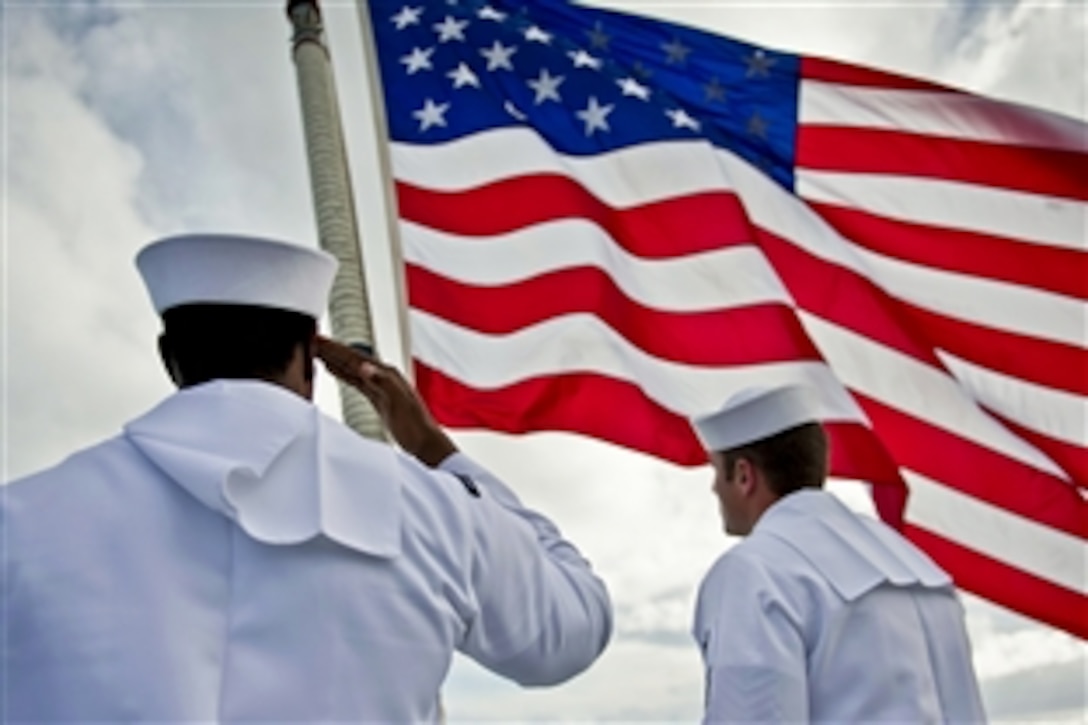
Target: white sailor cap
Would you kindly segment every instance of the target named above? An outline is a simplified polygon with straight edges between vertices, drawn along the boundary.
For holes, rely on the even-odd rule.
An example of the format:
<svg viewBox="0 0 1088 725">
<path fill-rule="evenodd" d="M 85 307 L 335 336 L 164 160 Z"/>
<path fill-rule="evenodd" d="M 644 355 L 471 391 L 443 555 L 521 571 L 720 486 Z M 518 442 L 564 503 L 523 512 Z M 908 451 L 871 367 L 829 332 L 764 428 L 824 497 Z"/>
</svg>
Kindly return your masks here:
<svg viewBox="0 0 1088 725">
<path fill-rule="evenodd" d="M 336 258 L 323 251 L 268 239 L 234 235 L 199 234 L 169 237 L 149 244 L 137 254 L 136 263 L 158 314 L 173 307 L 196 303 L 213 303 L 258 306 L 299 312 L 318 319 L 326 308 L 331 285 L 338 266 Z"/>
<path fill-rule="evenodd" d="M 799 384 L 773 388 L 750 388 L 742 390 L 730 397 L 721 409 L 708 415 L 693 418 L 691 422 L 702 445 L 709 452 L 731 450 L 769 437 L 798 425 L 819 421 L 819 407 L 816 397 L 811 390 Z"/>
</svg>

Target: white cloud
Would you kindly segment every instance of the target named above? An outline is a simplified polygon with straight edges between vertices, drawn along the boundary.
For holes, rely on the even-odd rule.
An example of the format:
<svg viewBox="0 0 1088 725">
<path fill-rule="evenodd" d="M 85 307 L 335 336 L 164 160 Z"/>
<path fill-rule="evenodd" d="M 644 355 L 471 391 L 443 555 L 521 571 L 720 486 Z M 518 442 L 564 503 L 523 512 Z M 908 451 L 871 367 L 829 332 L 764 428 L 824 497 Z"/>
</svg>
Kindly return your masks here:
<svg viewBox="0 0 1088 725">
<path fill-rule="evenodd" d="M 124 421 L 147 408 L 170 389 L 155 352 L 156 323 L 132 261 L 140 246 L 165 233 L 211 229 L 263 233 L 305 241 L 315 239 L 300 124 L 287 47 L 288 30 L 280 8 L 209 8 L 200 13 L 184 7 L 106 9 L 93 5 L 5 7 L 6 101 L 4 322 L 6 328 L 3 400 L 9 423 L 5 431 L 4 479 L 54 463 L 68 452 L 117 432 Z"/>
<path fill-rule="evenodd" d="M 113 134 L 80 96 L 86 77 L 75 54 L 37 16 L 15 16 L 16 37 L 10 52 L 18 58 L 7 73 L 7 124 L 5 266 L 4 274 L 7 365 L 4 374 L 4 400 L 8 414 L 6 475 L 14 475 L 56 460 L 74 447 L 113 433 L 117 425 L 162 393 L 147 353 L 153 350 L 152 316 L 133 312 L 133 301 L 144 302 L 131 262 L 133 253 L 153 232 L 135 209 L 144 157 L 136 147 Z"/>
<path fill-rule="evenodd" d="M 999 97 L 1045 108 L 1082 119 L 1088 119 L 1088 78 L 1083 71 L 1088 65 L 1088 15 L 1082 2 L 1021 2 L 1008 13 L 992 13 L 964 39 L 957 55 L 947 72 L 952 82 Z"/>
<path fill-rule="evenodd" d="M 1013 613 L 989 605 L 970 596 L 967 600 L 969 633 L 974 643 L 973 653 L 976 671 L 981 679 L 994 680 L 1046 666 L 1080 662 L 1083 668 L 1088 650 L 1088 645 L 1061 631 L 1037 627 L 1031 621 Z"/>
<path fill-rule="evenodd" d="M 982 691 L 988 714 L 992 722 L 1018 723 L 1035 722 L 1053 724 L 1083 725 L 1088 711 L 1088 669 L 1082 656 L 1080 660 L 1055 664 L 1045 663 L 1034 668 L 982 682 Z"/>
<path fill-rule="evenodd" d="M 645 617 L 644 604 L 681 590 L 689 592 L 693 602 L 695 584 L 727 544 L 710 487 L 710 469 L 684 469 L 604 443 L 568 434 L 542 433 L 516 437 L 464 432 L 455 434 L 458 444 L 470 455 L 486 463 L 495 474 L 514 484 L 525 502 L 555 518 L 607 580 L 617 601 L 632 603 Z"/>
</svg>

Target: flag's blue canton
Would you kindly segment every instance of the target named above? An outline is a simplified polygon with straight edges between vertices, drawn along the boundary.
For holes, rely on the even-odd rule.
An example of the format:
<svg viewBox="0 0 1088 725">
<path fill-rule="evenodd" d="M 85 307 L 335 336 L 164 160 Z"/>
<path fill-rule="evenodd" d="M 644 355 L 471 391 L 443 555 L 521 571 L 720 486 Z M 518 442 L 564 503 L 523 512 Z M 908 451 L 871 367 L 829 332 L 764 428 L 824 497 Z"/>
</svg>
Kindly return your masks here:
<svg viewBox="0 0 1088 725">
<path fill-rule="evenodd" d="M 799 65 L 798 57 L 774 52 L 682 26 L 623 14 L 569 5 L 559 0 L 495 0 L 488 5 L 479 0 L 371 0 L 369 4 L 381 69 L 391 139 L 411 143 L 438 143 L 494 127 L 522 125 L 534 127 L 558 152 L 584 156 L 653 140 L 700 137 L 734 151 L 792 190 Z"/>
</svg>

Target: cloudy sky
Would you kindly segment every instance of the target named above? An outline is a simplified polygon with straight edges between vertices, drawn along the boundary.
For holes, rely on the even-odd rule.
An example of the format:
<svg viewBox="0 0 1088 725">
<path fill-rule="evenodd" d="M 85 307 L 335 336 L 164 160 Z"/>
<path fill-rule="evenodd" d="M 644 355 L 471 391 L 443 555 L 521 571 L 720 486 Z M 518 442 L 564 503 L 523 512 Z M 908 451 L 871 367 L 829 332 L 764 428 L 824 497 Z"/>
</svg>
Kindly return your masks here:
<svg viewBox="0 0 1088 725">
<path fill-rule="evenodd" d="M 316 239 L 287 24 L 279 1 L 7 2 L 2 8 L 2 168 L 0 278 L 0 481 L 55 463 L 72 450 L 108 437 L 171 390 L 155 354 L 156 320 L 131 262 L 136 249 L 155 237 L 174 232 L 210 230 L 265 234 L 313 245 Z M 700 712 L 702 675 L 697 653 L 687 634 L 695 588 L 707 566 L 731 543 L 721 534 L 707 470 L 683 470 L 588 440 L 557 433 L 508 438 L 476 432 L 457 435 L 462 446 L 554 519 L 593 561 L 614 592 L 618 626 L 611 648 L 589 672 L 561 688 L 531 693 L 500 681 L 467 662 L 457 662 L 444 694 L 450 720 L 695 720 Z M 995 0 L 700 1 L 650 2 L 612 0 L 610 5 L 689 22 L 784 50 L 813 53 L 921 76 L 1086 119 L 1087 9 L 1083 2 Z M 1085 722 L 1088 655 L 1083 643 L 966 596 L 976 662 L 990 713 L 996 720 Z M 329 3 L 325 11 L 358 197 L 371 200 L 381 191 L 370 168 L 359 29 L 351 2 Z M 380 348 L 395 352 L 399 345 L 378 223 L 363 229 Z M 322 377 L 319 405 L 337 415 L 336 390 Z M 866 508 L 866 495 L 858 485 L 836 487 L 853 506 Z"/>
</svg>

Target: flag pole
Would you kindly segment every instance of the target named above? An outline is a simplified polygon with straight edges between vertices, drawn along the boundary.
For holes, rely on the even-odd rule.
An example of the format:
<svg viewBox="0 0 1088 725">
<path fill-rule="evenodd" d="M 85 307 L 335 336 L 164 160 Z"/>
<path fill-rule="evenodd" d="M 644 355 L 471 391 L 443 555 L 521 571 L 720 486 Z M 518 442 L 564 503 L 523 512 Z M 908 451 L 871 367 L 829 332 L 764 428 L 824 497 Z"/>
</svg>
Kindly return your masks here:
<svg viewBox="0 0 1088 725">
<path fill-rule="evenodd" d="M 348 342 L 375 345 L 352 190 L 329 51 L 324 41 L 323 24 L 317 0 L 288 0 L 286 8 L 292 27 L 292 53 L 296 69 L 313 199 L 320 246 L 339 260 L 340 266 L 332 288 L 329 306 L 331 329 L 334 337 Z M 380 419 L 365 397 L 342 382 L 339 387 L 344 422 L 360 434 L 373 439 L 382 439 L 384 434 Z"/>
<path fill-rule="evenodd" d="M 357 147 L 367 167 L 378 170 L 376 178 L 379 186 L 374 192 L 365 194 L 360 203 L 367 218 L 375 223 L 375 229 L 381 228 L 387 243 L 382 251 L 388 254 L 388 278 L 392 283 L 392 294 L 396 320 L 396 345 L 404 375 L 414 380 L 411 352 L 411 330 L 408 318 L 405 271 L 399 227 L 394 180 L 389 153 L 388 128 L 373 29 L 367 0 L 356 0 L 355 4 L 359 24 L 364 73 L 362 83 L 370 114 L 358 120 L 364 142 Z"/>
</svg>

